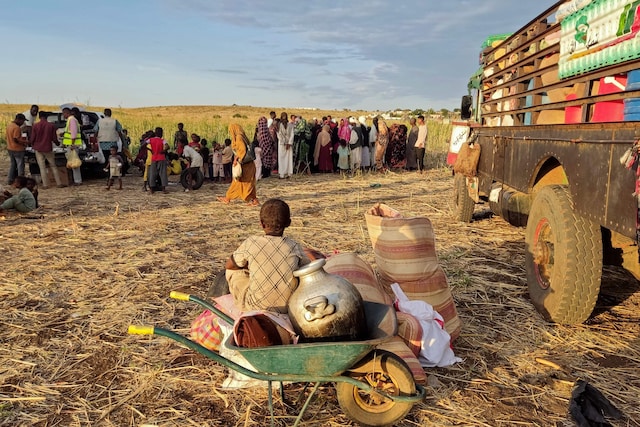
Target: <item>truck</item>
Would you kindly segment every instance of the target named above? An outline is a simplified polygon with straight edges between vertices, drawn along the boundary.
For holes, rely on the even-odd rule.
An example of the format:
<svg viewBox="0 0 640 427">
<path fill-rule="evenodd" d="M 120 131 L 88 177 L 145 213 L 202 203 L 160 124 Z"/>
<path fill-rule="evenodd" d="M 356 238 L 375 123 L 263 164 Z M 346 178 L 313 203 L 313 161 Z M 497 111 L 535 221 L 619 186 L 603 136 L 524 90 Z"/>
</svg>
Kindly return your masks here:
<svg viewBox="0 0 640 427">
<path fill-rule="evenodd" d="M 476 203 L 488 204 L 492 212 L 514 225 L 525 227 L 525 262 L 528 293 L 533 304 L 547 321 L 563 324 L 582 323 L 590 317 L 600 291 L 603 265 L 618 265 L 640 279 L 640 266 L 638 249 L 640 173 L 637 160 L 640 132 L 640 0 L 574 0 L 557 2 L 514 33 L 489 37 L 482 46 L 479 69 L 471 78 L 461 106 L 462 120 L 454 124 L 450 153 L 450 163 L 472 162 L 471 173 L 454 172 L 453 204 L 457 221 L 471 222 Z M 456 159 L 456 150 L 463 148 Z"/>
</svg>

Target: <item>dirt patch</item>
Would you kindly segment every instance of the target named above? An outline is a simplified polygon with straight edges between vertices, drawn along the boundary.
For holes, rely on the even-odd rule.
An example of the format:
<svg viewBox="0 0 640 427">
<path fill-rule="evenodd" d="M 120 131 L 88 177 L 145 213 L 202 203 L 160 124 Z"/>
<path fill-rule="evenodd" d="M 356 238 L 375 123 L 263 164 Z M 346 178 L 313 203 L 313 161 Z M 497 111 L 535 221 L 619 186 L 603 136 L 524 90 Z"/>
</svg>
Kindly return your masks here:
<svg viewBox="0 0 640 427">
<path fill-rule="evenodd" d="M 185 426 L 268 425 L 267 390 L 221 391 L 226 370 L 205 357 L 161 337 L 127 336 L 128 324 L 153 324 L 188 334 L 189 323 L 202 311 L 197 306 L 167 298 L 171 289 L 204 296 L 226 258 L 248 234 L 259 233 L 258 209 L 237 203 L 226 206 L 214 201 L 227 186 L 206 184 L 201 190 L 185 193 L 171 185 L 169 195 L 142 193 L 140 177 L 124 177 L 124 191 L 105 191 L 103 181 L 88 181 L 81 187 L 41 190 L 42 209 L 25 217 L 8 216 L 0 222 L 0 249 L 5 255 L 0 277 L 0 425 L 71 426 Z M 465 361 L 451 368 L 429 369 L 430 383 L 425 401 L 417 405 L 401 425 L 546 426 L 574 425 L 566 413 L 573 381 L 581 377 L 598 388 L 629 417 L 616 425 L 639 426 L 640 412 L 636 404 L 640 389 L 640 296 L 636 282 L 619 270 L 607 269 L 596 313 L 585 325 L 566 327 L 545 323 L 528 300 L 525 281 L 523 231 L 491 216 L 481 205 L 472 224 L 454 223 L 451 213 L 452 176 L 446 169 L 427 174 L 395 173 L 344 179 L 334 175 L 297 176 L 289 180 L 267 179 L 258 183 L 259 198 L 282 197 L 292 206 L 293 223 L 286 234 L 325 253 L 354 251 L 370 263 L 375 262 L 362 213 L 376 202 L 385 202 L 408 216 L 425 215 L 433 221 L 441 264 L 445 268 L 464 328 L 454 350 Z M 324 386 L 311 403 L 303 426 L 336 426 L 351 425 L 338 406 L 332 386 Z M 276 402 L 277 425 L 291 425 L 297 412 Z M 303 391 L 301 384 L 287 385 L 288 397 Z"/>
</svg>

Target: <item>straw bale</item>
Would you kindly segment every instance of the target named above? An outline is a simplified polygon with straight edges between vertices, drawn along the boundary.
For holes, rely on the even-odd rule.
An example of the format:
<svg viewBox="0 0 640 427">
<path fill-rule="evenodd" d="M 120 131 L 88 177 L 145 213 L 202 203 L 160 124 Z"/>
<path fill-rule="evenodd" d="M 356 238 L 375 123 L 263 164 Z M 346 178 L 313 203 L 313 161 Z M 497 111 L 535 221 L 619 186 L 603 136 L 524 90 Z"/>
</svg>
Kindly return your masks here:
<svg viewBox="0 0 640 427">
<path fill-rule="evenodd" d="M 239 391 L 221 390 L 227 369 L 176 343 L 160 337 L 127 336 L 128 324 L 152 324 L 188 333 L 189 324 L 201 311 L 197 306 L 167 298 L 172 289 L 203 296 L 227 257 L 247 235 L 261 232 L 258 220 L 259 209 L 237 203 L 225 206 L 214 200 L 226 190 L 226 184 L 206 184 L 201 190 L 185 193 L 172 184 L 169 195 L 142 193 L 140 177 L 125 176 L 123 191 L 104 191 L 104 182 L 87 180 L 82 187 L 40 190 L 41 207 L 35 216 L 6 215 L 0 222 L 0 249 L 4 255 L 0 278 L 0 425 L 67 426 L 260 426 L 268 424 L 267 392 L 264 388 Z M 342 179 L 334 175 L 296 176 L 289 180 L 267 179 L 258 182 L 258 198 L 283 197 L 291 206 L 293 221 L 285 233 L 304 244 L 324 252 L 354 252 L 375 266 L 363 212 L 377 202 L 386 203 L 409 216 L 426 215 L 433 223 L 440 262 L 446 273 L 464 327 L 454 350 L 465 362 L 449 368 L 429 369 L 428 397 L 399 425 L 467 426 L 541 426 L 572 425 L 567 410 L 573 380 L 584 378 L 600 390 L 629 417 L 616 425 L 640 426 L 640 410 L 636 404 L 640 389 L 640 297 L 637 284 L 623 271 L 607 267 L 595 315 L 584 325 L 565 327 L 545 323 L 528 300 L 525 277 L 523 230 L 512 227 L 479 205 L 473 224 L 459 224 L 452 220 L 452 181 L 449 170 L 432 170 L 426 175 L 401 172 Z M 352 425 L 340 410 L 332 386 L 326 385 L 319 391 L 302 423 L 306 426 L 335 426 Z M 276 401 L 276 425 L 291 425 L 297 412 Z M 304 385 L 292 384 L 285 387 L 294 398 Z M 538 362 L 542 358 L 561 368 Z"/>
</svg>

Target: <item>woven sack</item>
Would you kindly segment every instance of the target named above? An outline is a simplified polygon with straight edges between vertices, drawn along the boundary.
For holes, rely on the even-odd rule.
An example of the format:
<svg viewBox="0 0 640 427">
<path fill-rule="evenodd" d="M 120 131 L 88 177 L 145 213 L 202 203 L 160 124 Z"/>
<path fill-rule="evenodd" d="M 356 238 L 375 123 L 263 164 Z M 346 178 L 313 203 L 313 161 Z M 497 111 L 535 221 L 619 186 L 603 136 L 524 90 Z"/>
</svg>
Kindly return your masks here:
<svg viewBox="0 0 640 427">
<path fill-rule="evenodd" d="M 414 281 L 433 274 L 439 267 L 435 247 L 435 238 L 430 219 L 423 217 L 405 218 L 397 211 L 384 204 L 376 204 L 365 215 L 368 231 L 372 244 L 378 272 L 385 281 L 401 283 L 405 281 Z"/>
<path fill-rule="evenodd" d="M 477 168 L 481 151 L 481 147 L 479 143 L 470 144 L 464 143 L 461 147 L 457 156 L 456 161 L 453 167 L 454 172 L 470 178 L 477 176 Z"/>
<path fill-rule="evenodd" d="M 380 284 L 385 289 L 389 289 L 391 283 L 398 283 L 407 296 L 412 300 L 421 300 L 430 304 L 444 318 L 446 331 L 450 334 L 453 341 L 460 334 L 461 324 L 445 274 L 439 264 L 435 248 L 435 235 L 430 221 L 425 217 L 403 218 L 400 212 L 384 204 L 375 204 L 365 215 L 376 261 Z"/>
</svg>

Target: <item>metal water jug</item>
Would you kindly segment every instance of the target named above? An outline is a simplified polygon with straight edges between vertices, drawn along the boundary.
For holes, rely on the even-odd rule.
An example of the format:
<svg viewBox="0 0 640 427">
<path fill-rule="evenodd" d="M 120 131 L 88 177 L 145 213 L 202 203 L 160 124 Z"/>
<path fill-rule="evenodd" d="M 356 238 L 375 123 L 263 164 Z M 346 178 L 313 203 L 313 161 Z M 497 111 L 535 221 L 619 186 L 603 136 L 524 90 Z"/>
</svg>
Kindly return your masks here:
<svg viewBox="0 0 640 427">
<path fill-rule="evenodd" d="M 288 303 L 288 312 L 294 328 L 304 341 L 326 341 L 359 340 L 365 338 L 366 328 L 363 299 L 356 287 L 343 277 L 327 273 L 323 267 L 326 263 L 326 259 L 318 259 L 297 270 L 292 274 L 300 280 L 297 288 L 292 294 Z"/>
</svg>

